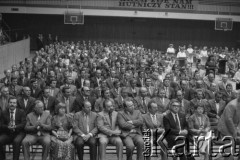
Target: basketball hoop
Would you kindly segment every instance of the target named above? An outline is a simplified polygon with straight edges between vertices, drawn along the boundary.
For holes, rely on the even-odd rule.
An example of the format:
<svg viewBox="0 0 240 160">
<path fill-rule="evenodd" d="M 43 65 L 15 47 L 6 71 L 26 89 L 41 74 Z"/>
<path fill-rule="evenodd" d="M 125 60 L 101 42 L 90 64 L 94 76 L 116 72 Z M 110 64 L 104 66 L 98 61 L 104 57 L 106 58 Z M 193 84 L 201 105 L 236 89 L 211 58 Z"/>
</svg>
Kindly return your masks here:
<svg viewBox="0 0 240 160">
<path fill-rule="evenodd" d="M 227 28 L 223 28 L 224 33 L 225 32 L 229 30 Z"/>
<path fill-rule="evenodd" d="M 76 25 L 76 22 L 74 21 L 72 21 L 72 25 Z"/>
</svg>

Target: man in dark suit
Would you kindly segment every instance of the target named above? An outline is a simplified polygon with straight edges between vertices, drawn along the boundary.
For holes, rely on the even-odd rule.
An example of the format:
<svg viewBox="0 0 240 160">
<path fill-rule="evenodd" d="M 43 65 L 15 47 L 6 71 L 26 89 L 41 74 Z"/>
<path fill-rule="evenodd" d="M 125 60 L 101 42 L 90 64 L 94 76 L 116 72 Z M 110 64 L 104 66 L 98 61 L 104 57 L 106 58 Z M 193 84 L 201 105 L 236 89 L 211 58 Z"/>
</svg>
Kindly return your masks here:
<svg viewBox="0 0 240 160">
<path fill-rule="evenodd" d="M 103 79 L 101 75 L 102 73 L 100 69 L 99 68 L 96 72 L 96 76 L 92 78 L 91 83 L 91 87 L 93 88 L 100 87 L 101 84 L 100 83 Z"/>
<path fill-rule="evenodd" d="M 109 78 L 107 79 L 106 80 L 106 81 L 108 88 L 113 89 L 114 87 L 113 83 L 116 79 L 115 80 L 116 76 L 116 71 L 115 70 L 111 70 L 111 73 Z"/>
<path fill-rule="evenodd" d="M 75 82 L 77 89 L 84 87 L 83 86 L 84 81 L 87 77 L 86 76 L 86 71 L 85 70 L 81 70 L 80 73 L 80 77 L 79 75 Z"/>
<path fill-rule="evenodd" d="M 163 122 L 165 130 L 166 132 L 170 131 L 169 132 L 166 136 L 166 140 L 168 144 L 168 148 L 171 148 L 180 142 L 183 142 L 181 141 L 177 141 L 174 139 L 178 136 L 182 136 L 186 137 L 188 135 L 187 126 L 188 126 L 186 120 L 185 115 L 184 115 L 181 113 L 179 113 L 181 104 L 180 104 L 178 100 L 174 99 L 170 102 L 170 111 L 167 115 L 163 117 Z M 180 160 L 186 160 L 186 156 L 183 154 L 180 158 Z M 178 152 L 183 153 L 183 148 L 179 148 Z M 176 159 L 176 157 L 173 158 Z"/>
<path fill-rule="evenodd" d="M 137 83 L 137 87 L 141 87 L 145 86 L 145 72 L 142 70 L 141 69 L 138 73 Z"/>
<path fill-rule="evenodd" d="M 39 98 L 42 93 L 42 89 L 40 88 L 38 84 L 37 79 L 35 79 L 35 78 L 31 80 L 31 88 L 30 86 L 31 92 L 31 97 L 36 98 L 36 99 Z"/>
<path fill-rule="evenodd" d="M 97 124 L 97 117 L 98 117 L 96 113 L 91 111 L 91 107 L 92 107 L 90 102 L 86 100 L 85 102 L 84 100 L 84 106 L 82 111 L 78 112 L 74 115 L 74 121 L 73 132 L 74 132 L 76 136 L 74 138 L 76 149 L 77 149 L 78 159 L 83 159 L 84 150 L 83 148 L 85 144 L 89 145 L 90 149 L 90 160 L 96 160 L 97 158 L 97 143 L 96 136 L 98 131 Z"/>
<path fill-rule="evenodd" d="M 174 98 L 175 96 L 175 92 L 173 88 L 171 87 L 170 86 L 170 80 L 165 78 L 163 82 L 163 90 L 164 88 L 166 95 L 165 93 L 166 97 L 166 98 L 170 99 L 170 100 Z"/>
<path fill-rule="evenodd" d="M 24 86 L 29 86 L 30 84 L 30 80 L 29 79 L 25 77 L 25 71 L 24 70 L 20 70 L 19 73 L 18 83 L 17 84 L 23 87 Z"/>
<path fill-rule="evenodd" d="M 73 103 L 73 109 L 72 109 L 75 113 L 81 111 L 84 106 L 84 103 L 82 103 L 86 100 L 88 100 L 91 104 L 93 107 L 95 104 L 96 98 L 90 95 L 90 88 L 85 86 L 81 88 L 81 94 L 82 92 L 81 96 L 79 93 L 77 96 L 74 102 Z"/>
<path fill-rule="evenodd" d="M 11 97 L 10 96 L 8 105 L 9 103 L 8 109 L 2 112 L 1 119 L 1 124 L 0 143 L 0 159 L 3 160 L 5 159 L 5 151 L 3 150 L 4 146 L 4 145 L 12 143 L 13 145 L 13 160 L 19 160 L 21 143 L 25 136 L 24 129 L 26 122 L 25 114 L 23 110 L 16 108 L 17 106 L 17 98 L 15 97 Z"/>
<path fill-rule="evenodd" d="M 64 86 L 62 90 L 62 95 L 58 97 L 58 98 L 57 100 L 62 103 L 66 104 L 66 108 L 67 106 L 66 111 L 68 113 L 74 113 L 73 108 L 73 104 L 76 98 L 77 97 L 73 97 L 71 94 L 71 90 L 70 87 L 66 86 Z"/>
<path fill-rule="evenodd" d="M 186 80 L 181 80 L 180 83 L 181 90 L 183 94 L 184 99 L 189 100 L 187 101 L 191 100 L 190 93 L 190 89 L 188 88 L 188 84 Z"/>
<path fill-rule="evenodd" d="M 226 104 L 226 102 L 222 100 L 222 93 L 220 92 L 216 92 L 215 97 L 216 98 L 208 101 L 209 104 L 207 110 L 207 114 L 209 118 L 211 125 L 215 125 L 215 126 L 217 125 L 220 118 L 225 108 Z"/>
<path fill-rule="evenodd" d="M 205 97 L 208 101 L 209 100 L 215 99 L 215 94 L 217 91 L 217 87 L 216 83 L 211 83 L 210 85 L 210 89 L 205 91 Z"/>
<path fill-rule="evenodd" d="M 196 94 L 196 98 L 192 99 L 190 102 L 191 109 L 189 110 L 191 110 L 191 114 L 193 114 L 195 110 L 199 103 L 202 103 L 200 104 L 204 105 L 205 109 L 207 108 L 209 104 L 207 100 L 205 99 L 204 98 L 203 90 L 201 89 L 197 89 L 195 93 Z"/>
<path fill-rule="evenodd" d="M 140 111 L 138 110 L 134 110 L 134 103 L 133 103 L 131 98 L 127 98 L 124 100 L 123 107 L 124 105 L 124 110 L 119 112 L 117 118 L 117 124 L 118 122 L 120 128 L 122 131 L 122 140 L 126 147 L 126 152 L 127 160 L 132 160 L 132 157 L 135 146 L 137 147 L 137 160 L 143 160 L 144 158 L 142 152 L 143 154 L 144 143 L 141 131 L 141 127 L 143 123 L 143 119 Z"/>
<path fill-rule="evenodd" d="M 55 97 L 51 96 L 50 95 L 50 89 L 49 87 L 45 87 L 43 91 L 43 93 L 41 97 L 39 97 L 39 101 L 40 100 L 42 101 L 44 105 L 44 109 L 45 111 L 49 111 L 51 115 L 55 114 L 55 106 L 59 103 L 57 99 Z"/>
<path fill-rule="evenodd" d="M 153 134 L 152 138 L 154 143 L 158 141 L 157 140 L 156 137 L 160 136 L 164 131 L 163 124 L 163 114 L 156 113 L 158 112 L 158 107 L 156 103 L 152 100 L 148 103 L 148 110 L 149 112 L 143 115 L 143 124 L 142 129 L 144 133 L 147 129 L 151 129 Z M 167 160 L 167 155 L 162 152 L 161 151 L 161 156 L 162 160 Z M 149 160 L 151 159 L 150 155 L 148 158 L 147 156 L 147 160 Z"/>
<path fill-rule="evenodd" d="M 227 103 L 236 98 L 237 98 L 237 94 L 234 90 L 233 92 L 233 87 L 231 83 L 228 83 L 226 86 L 226 92 L 223 92 L 223 100 Z"/>
<path fill-rule="evenodd" d="M 20 97 L 18 99 L 17 103 L 18 103 L 17 107 L 23 110 L 24 110 L 26 115 L 31 112 L 33 111 L 35 100 L 36 99 L 30 96 L 31 92 L 30 88 L 28 86 L 24 86 L 26 87 L 23 87 L 23 95 Z"/>
</svg>

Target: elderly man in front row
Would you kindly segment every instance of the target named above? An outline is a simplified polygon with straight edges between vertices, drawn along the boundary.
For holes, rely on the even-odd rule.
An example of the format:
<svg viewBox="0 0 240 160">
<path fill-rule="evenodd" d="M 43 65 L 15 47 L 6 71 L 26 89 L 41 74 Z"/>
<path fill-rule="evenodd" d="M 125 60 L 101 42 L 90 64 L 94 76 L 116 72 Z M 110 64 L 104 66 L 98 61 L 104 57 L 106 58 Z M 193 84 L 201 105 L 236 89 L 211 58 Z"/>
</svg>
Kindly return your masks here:
<svg viewBox="0 0 240 160">
<path fill-rule="evenodd" d="M 34 111 L 28 114 L 26 119 L 27 121 L 25 128 L 25 132 L 26 130 L 27 134 L 22 143 L 24 159 L 25 160 L 30 160 L 30 154 L 29 149 L 30 145 L 35 145 L 33 144 L 39 143 L 41 144 L 43 148 L 42 153 L 42 160 L 47 160 L 48 154 L 50 150 L 50 145 L 51 139 L 50 141 L 51 123 L 51 116 L 49 112 L 44 111 L 44 105 L 42 101 L 38 100 L 35 103 Z"/>
<path fill-rule="evenodd" d="M 175 99 L 173 99 L 170 103 L 169 105 L 170 111 L 168 114 L 163 117 L 163 122 L 165 130 L 166 132 L 170 131 L 169 132 L 166 136 L 166 139 L 168 144 L 168 148 L 172 148 L 174 145 L 179 144 L 180 140 L 178 141 L 175 140 L 177 136 L 182 136 L 186 137 L 188 135 L 187 126 L 188 126 L 186 120 L 185 115 L 179 112 L 180 110 L 181 105 L 179 101 Z M 180 156 L 180 160 L 186 160 L 186 156 L 183 154 L 184 155 Z M 179 148 L 178 153 L 184 153 L 183 148 Z M 174 157 L 173 160 L 176 160 L 177 158 L 178 157 Z"/>
<path fill-rule="evenodd" d="M 240 131 L 239 127 L 240 117 L 240 96 L 238 92 L 238 98 L 235 99 L 229 102 L 225 108 L 219 120 L 218 125 L 217 127 L 222 137 L 224 137 L 228 136 L 234 138 L 236 146 L 237 145 L 240 143 Z M 229 155 L 231 156 L 227 157 L 224 157 L 224 160 L 234 160 L 234 158 L 232 154 Z M 231 153 L 230 149 L 229 147 L 225 152 L 227 153 Z M 240 155 L 238 152 L 238 159 L 240 159 Z M 225 142 L 228 143 L 229 143 L 229 141 Z M 240 150 L 239 151 L 240 153 Z"/>
<path fill-rule="evenodd" d="M 153 100 L 151 100 L 148 104 L 148 113 L 143 115 L 143 124 L 142 129 L 143 127 L 143 132 L 147 132 L 148 129 L 151 129 L 153 134 L 152 139 L 153 137 L 153 142 L 156 146 L 157 139 L 162 133 L 163 135 L 164 130 L 163 125 L 163 114 L 156 113 L 158 112 L 158 107 L 157 103 Z M 160 154 L 162 159 L 160 160 L 167 160 L 167 156 L 165 153 L 164 155 L 165 149 L 164 152 L 162 151 Z M 152 158 L 149 156 L 145 159 L 149 160 Z M 165 148 L 161 148 L 163 149 Z"/>
<path fill-rule="evenodd" d="M 117 119 L 117 121 L 122 132 L 121 136 L 123 137 L 122 140 L 126 147 L 126 150 L 127 160 L 132 160 L 132 157 L 135 146 L 137 147 L 137 160 L 142 160 L 144 159 L 143 154 L 144 143 L 141 131 L 141 127 L 143 123 L 143 119 L 140 111 L 138 110 L 134 110 L 134 104 L 131 98 L 126 98 L 123 103 L 124 111 L 120 111 L 118 114 Z"/>
<path fill-rule="evenodd" d="M 123 158 L 123 144 L 121 138 L 119 137 L 121 133 L 121 131 L 118 126 L 116 122 L 117 122 L 117 117 L 118 113 L 115 111 L 114 110 L 114 106 L 112 101 L 110 100 L 105 100 L 103 103 L 103 109 L 105 109 L 101 112 L 99 114 L 97 122 L 99 131 L 100 131 L 98 135 L 99 139 L 100 146 L 99 147 L 100 160 L 106 160 L 106 147 L 108 143 L 110 143 L 116 146 L 117 150 L 117 154 L 118 160 L 122 160 Z"/>
<path fill-rule="evenodd" d="M 90 160 L 96 160 L 97 150 L 97 144 L 96 135 L 98 131 L 97 124 L 97 113 L 91 111 L 92 107 L 90 102 L 86 100 L 85 99 L 84 104 L 82 110 L 82 111 L 76 113 L 74 116 L 73 132 L 74 132 L 76 136 L 74 138 L 76 149 L 77 149 L 78 157 L 79 160 L 83 160 L 84 149 L 84 145 L 86 144 L 89 145 L 90 149 Z"/>
</svg>

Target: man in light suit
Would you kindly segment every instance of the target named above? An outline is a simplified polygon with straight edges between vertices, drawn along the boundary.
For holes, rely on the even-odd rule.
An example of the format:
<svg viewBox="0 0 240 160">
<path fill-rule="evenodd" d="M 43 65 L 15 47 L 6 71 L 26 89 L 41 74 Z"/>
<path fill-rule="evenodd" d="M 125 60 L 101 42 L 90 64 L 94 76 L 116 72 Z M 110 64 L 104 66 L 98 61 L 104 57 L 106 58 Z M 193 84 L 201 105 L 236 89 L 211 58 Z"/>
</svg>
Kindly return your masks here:
<svg viewBox="0 0 240 160">
<path fill-rule="evenodd" d="M 3 86 L 1 89 L 0 102 L 0 109 L 2 112 L 6 110 L 7 108 L 9 96 L 9 88 L 7 86 Z"/>
<path fill-rule="evenodd" d="M 211 83 L 210 85 L 210 89 L 205 91 L 205 98 L 209 100 L 215 99 L 215 93 L 218 91 L 216 83 Z"/>
<path fill-rule="evenodd" d="M 224 92 L 228 92 L 226 90 L 226 86 L 228 83 L 228 75 L 224 74 L 226 75 L 222 75 L 222 83 L 221 81 L 218 85 L 219 91 Z"/>
<path fill-rule="evenodd" d="M 165 91 L 166 98 L 170 99 L 170 100 L 175 97 L 175 92 L 173 88 L 171 87 L 170 86 L 170 80 L 165 78 L 163 82 L 163 88 Z"/>
<path fill-rule="evenodd" d="M 116 146 L 118 160 L 122 160 L 123 156 L 123 144 L 121 138 L 119 137 L 121 133 L 121 131 L 118 126 L 117 123 L 117 114 L 118 114 L 115 110 L 114 112 L 114 107 L 112 101 L 108 100 L 105 100 L 103 103 L 103 108 L 104 110 L 102 112 L 98 113 L 97 125 L 99 130 L 99 134 L 98 134 L 100 146 L 99 147 L 99 156 L 100 160 L 105 160 L 106 158 L 106 147 L 108 143 L 110 143 Z"/>
<path fill-rule="evenodd" d="M 166 99 L 165 92 L 165 90 L 163 89 L 159 89 L 159 91 L 158 96 L 154 97 L 153 100 L 157 103 L 158 107 L 158 113 L 163 113 L 165 116 L 166 114 L 167 113 L 169 108 L 168 109 L 168 105 L 170 101 L 167 97 Z"/>
<path fill-rule="evenodd" d="M 22 146 L 23 150 L 24 160 L 30 160 L 30 156 L 29 149 L 30 145 L 35 145 L 33 144 L 39 143 L 41 144 L 43 148 L 42 153 L 42 160 L 47 160 L 48 154 L 50 150 L 50 145 L 51 139 L 50 141 L 51 124 L 51 116 L 49 112 L 44 111 L 44 103 L 39 100 L 38 99 L 35 103 L 34 111 L 28 114 L 26 120 L 27 118 L 27 124 L 26 122 L 25 131 L 28 133 L 22 142 Z"/>
<path fill-rule="evenodd" d="M 16 108 L 17 106 L 17 98 L 15 97 L 10 97 L 9 100 L 9 105 L 8 109 L 2 112 L 1 119 L 1 124 L 0 143 L 0 159 L 3 160 L 5 159 L 5 152 L 3 149 L 3 147 L 4 149 L 6 144 L 10 144 L 10 142 L 13 146 L 13 160 L 19 160 L 21 143 L 25 136 L 24 129 L 26 122 L 26 116 L 23 110 Z"/>
<path fill-rule="evenodd" d="M 22 90 L 22 86 L 17 85 L 17 79 L 18 81 L 17 77 L 11 77 L 11 84 L 9 86 L 9 94 L 16 97 L 20 95 Z"/>
<path fill-rule="evenodd" d="M 157 140 L 156 137 L 160 136 L 164 131 L 163 124 L 163 114 L 156 113 L 158 112 L 158 107 L 156 103 L 156 102 L 153 101 L 155 100 L 151 100 L 148 104 L 148 108 L 149 112 L 148 113 L 143 115 L 143 124 L 142 129 L 144 133 L 147 129 L 151 129 L 153 134 L 152 138 L 154 143 L 158 141 Z M 161 153 L 162 160 L 167 160 L 167 155 L 162 152 Z M 150 155 L 148 158 L 147 156 L 147 160 L 149 160 L 151 159 Z M 164 149 L 163 147 L 162 149 Z"/>
<path fill-rule="evenodd" d="M 106 81 L 108 88 L 113 89 L 114 88 L 114 84 L 113 83 L 116 79 L 115 80 L 116 76 L 116 71 L 115 70 L 111 70 L 111 74 L 109 78 L 107 79 L 106 80 Z"/>
<path fill-rule="evenodd" d="M 150 98 L 154 96 L 155 95 L 155 91 L 156 91 L 154 86 L 150 85 L 152 84 L 152 82 L 151 78 L 146 78 L 145 81 L 145 86 L 147 90 L 148 94 L 148 95 Z"/>
<path fill-rule="evenodd" d="M 124 99 L 128 97 L 129 91 L 129 89 L 125 87 L 124 86 L 121 90 L 121 94 L 119 95 L 114 99 L 116 106 L 115 110 L 118 111 L 123 110 L 123 105 Z"/>
<path fill-rule="evenodd" d="M 136 106 L 134 106 L 142 112 L 140 113 L 144 113 L 143 114 L 148 112 L 148 108 L 147 107 L 148 103 L 150 100 L 150 98 L 148 96 L 148 92 L 146 87 L 141 87 L 140 90 L 140 95 L 134 98 L 134 102 Z"/>
<path fill-rule="evenodd" d="M 78 159 L 82 160 L 84 152 L 83 154 L 84 149 L 83 148 L 85 144 L 89 145 L 90 149 L 90 160 L 96 160 L 97 158 L 97 143 L 96 136 L 98 131 L 97 124 L 97 113 L 91 111 L 91 103 L 88 101 L 84 101 L 84 106 L 82 110 L 82 111 L 76 113 L 74 116 L 73 132 L 74 132 L 76 136 L 74 138 L 75 144 L 77 151 L 78 155 Z"/>
<path fill-rule="evenodd" d="M 240 102 L 240 98 L 238 94 L 238 98 L 235 99 L 228 103 L 224 110 L 222 115 L 219 120 L 218 126 L 217 127 L 219 132 L 221 133 L 222 137 L 227 136 L 229 136 L 235 139 L 236 140 L 235 144 L 239 144 L 239 137 L 240 133 L 239 129 L 240 113 L 240 106 L 239 108 Z M 229 157 L 225 157 L 224 160 L 234 160 L 234 158 L 232 154 L 231 153 Z M 230 153 L 232 151 L 228 150 L 231 148 L 227 149 L 226 148 L 226 153 Z M 240 154 L 238 154 L 238 159 L 240 159 Z M 239 151 L 240 153 L 240 150 Z"/>
<path fill-rule="evenodd" d="M 133 103 L 131 98 L 126 98 L 123 104 L 124 108 L 124 111 L 120 111 L 117 116 L 117 123 L 118 123 L 121 130 L 122 130 L 122 134 L 121 134 L 124 145 L 125 143 L 126 148 L 126 152 L 127 160 L 132 160 L 132 157 L 135 146 L 137 147 L 137 160 L 142 160 L 144 159 L 143 154 L 144 143 L 141 131 L 141 127 L 143 123 L 143 120 L 141 112 L 138 110 L 134 110 L 134 103 Z"/>
<path fill-rule="evenodd" d="M 176 94 L 177 98 L 177 99 L 181 104 L 180 111 L 178 112 L 182 112 L 180 113 L 185 114 L 187 120 L 191 114 L 190 102 L 188 100 L 184 99 L 183 94 L 181 90 L 178 90 Z"/>
</svg>

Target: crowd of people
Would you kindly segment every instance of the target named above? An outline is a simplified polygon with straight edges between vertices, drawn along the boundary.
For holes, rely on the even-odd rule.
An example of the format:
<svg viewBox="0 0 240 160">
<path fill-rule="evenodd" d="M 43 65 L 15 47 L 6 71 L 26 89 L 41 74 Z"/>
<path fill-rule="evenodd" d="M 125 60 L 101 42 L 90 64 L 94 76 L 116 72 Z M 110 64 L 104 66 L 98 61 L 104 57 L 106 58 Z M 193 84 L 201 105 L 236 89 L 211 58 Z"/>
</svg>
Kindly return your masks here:
<svg viewBox="0 0 240 160">
<path fill-rule="evenodd" d="M 11 69 L 5 69 L 5 77 L 1 79 L 0 112 L 0 159 L 5 160 L 5 144 L 13 144 L 13 160 L 19 160 L 21 145 L 23 150 L 24 160 L 30 160 L 29 146 L 36 144 L 41 144 L 43 148 L 42 160 L 46 160 L 50 152 L 51 158 L 57 160 L 73 160 L 76 148 L 78 157 L 82 160 L 84 153 L 84 145 L 90 145 L 90 160 L 106 159 L 106 148 L 109 143 L 116 146 L 118 160 L 123 160 L 123 145 L 126 145 L 126 160 L 132 160 L 134 148 L 137 149 L 137 160 L 143 160 L 146 146 L 144 144 L 144 132 L 150 129 L 158 136 L 169 130 L 163 142 L 170 148 L 179 143 L 175 138 L 180 135 L 185 137 L 192 141 L 194 136 L 207 136 L 212 129 L 214 133 L 218 137 L 230 135 L 235 138 L 239 136 L 238 125 L 240 119 L 238 106 L 239 98 L 238 93 L 240 78 L 239 61 L 240 50 L 213 47 L 209 49 L 205 46 L 200 48 L 189 46 L 182 46 L 176 49 L 171 43 L 166 51 L 162 51 L 147 49 L 140 45 L 117 43 L 104 44 L 90 41 L 72 42 L 59 42 L 55 40 L 44 46 L 39 42 L 40 48 L 33 59 L 27 58 L 18 65 L 14 64 Z M 208 156 L 207 144 L 204 140 L 199 150 L 200 155 L 206 160 Z M 166 160 L 168 156 L 167 151 L 161 150 L 161 159 Z M 179 158 L 183 160 L 190 157 L 183 155 Z M 238 85 L 234 86 L 229 81 L 235 81 Z M 97 156 L 97 146 L 100 150 Z M 216 77 L 221 77 L 218 81 Z"/>
</svg>

